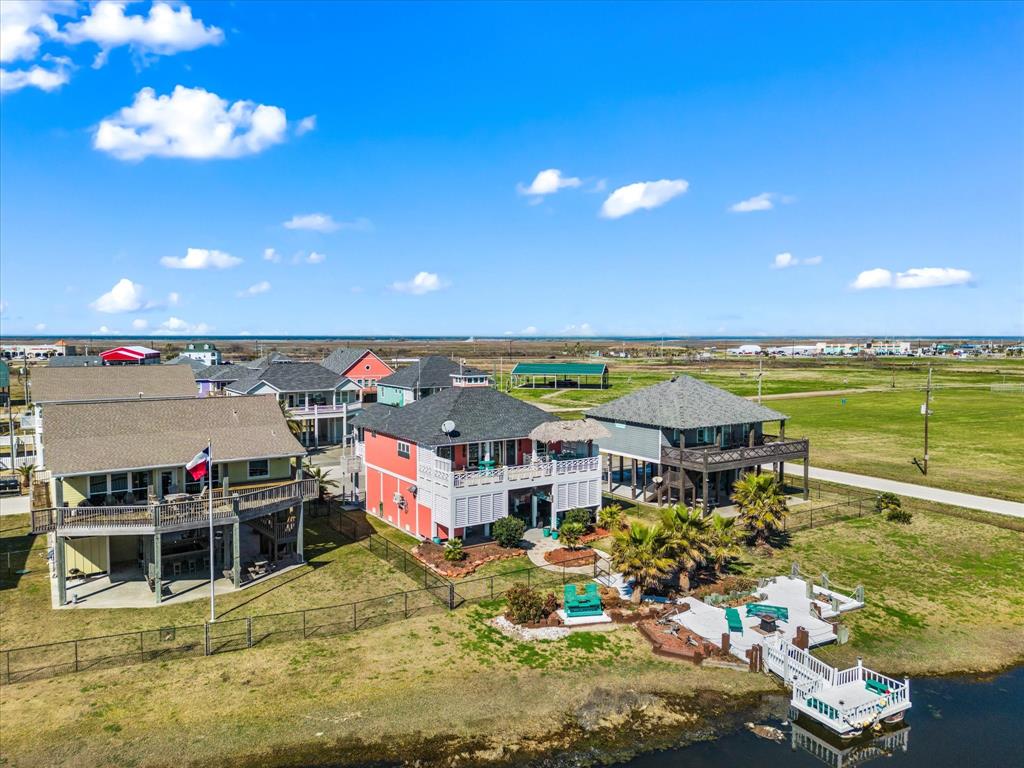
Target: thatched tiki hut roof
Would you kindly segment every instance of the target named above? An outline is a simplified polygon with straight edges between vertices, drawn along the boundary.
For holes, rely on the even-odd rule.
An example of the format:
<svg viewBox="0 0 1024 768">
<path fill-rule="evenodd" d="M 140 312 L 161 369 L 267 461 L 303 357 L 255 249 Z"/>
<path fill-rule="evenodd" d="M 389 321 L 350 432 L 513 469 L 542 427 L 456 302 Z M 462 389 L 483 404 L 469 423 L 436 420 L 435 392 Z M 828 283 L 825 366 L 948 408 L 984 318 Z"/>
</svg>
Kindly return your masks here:
<svg viewBox="0 0 1024 768">
<path fill-rule="evenodd" d="M 598 440 L 610 436 L 608 430 L 595 420 L 583 418 L 584 419 L 562 420 L 546 422 L 535 427 L 529 434 L 530 438 L 537 441 L 549 443 L 564 441 L 575 442 L 586 442 Z"/>
</svg>

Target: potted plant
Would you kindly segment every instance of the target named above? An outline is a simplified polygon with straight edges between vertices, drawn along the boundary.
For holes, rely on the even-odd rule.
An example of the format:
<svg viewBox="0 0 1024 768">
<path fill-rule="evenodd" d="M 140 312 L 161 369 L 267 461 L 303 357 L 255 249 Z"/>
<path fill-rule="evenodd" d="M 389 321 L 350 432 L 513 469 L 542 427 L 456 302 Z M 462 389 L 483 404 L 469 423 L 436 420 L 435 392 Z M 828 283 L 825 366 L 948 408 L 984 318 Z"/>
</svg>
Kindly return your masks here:
<svg viewBox="0 0 1024 768">
<path fill-rule="evenodd" d="M 542 530 L 542 535 L 545 537 L 550 537 L 552 532 L 550 526 L 545 526 Z"/>
</svg>

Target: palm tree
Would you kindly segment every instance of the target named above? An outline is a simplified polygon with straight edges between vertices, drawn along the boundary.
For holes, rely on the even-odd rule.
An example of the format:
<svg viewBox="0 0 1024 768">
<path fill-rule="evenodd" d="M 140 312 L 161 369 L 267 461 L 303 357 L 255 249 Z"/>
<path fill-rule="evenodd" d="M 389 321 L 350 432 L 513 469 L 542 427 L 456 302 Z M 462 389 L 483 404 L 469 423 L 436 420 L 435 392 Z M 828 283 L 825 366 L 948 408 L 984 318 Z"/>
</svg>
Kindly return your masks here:
<svg viewBox="0 0 1024 768">
<path fill-rule="evenodd" d="M 731 499 L 739 508 L 739 522 L 749 532 L 755 543 L 766 542 L 781 529 L 788 511 L 785 497 L 779 484 L 775 477 L 768 473 L 760 475 L 748 472 L 735 482 Z"/>
<path fill-rule="evenodd" d="M 670 535 L 659 525 L 648 526 L 635 521 L 628 529 L 615 534 L 611 556 L 613 565 L 626 579 L 634 582 L 633 601 L 639 602 L 645 590 L 655 587 L 666 577 L 673 567 L 674 563 Z"/>
<path fill-rule="evenodd" d="M 301 438 L 304 432 L 304 428 L 299 422 L 292 419 L 289 413 L 287 404 L 285 400 L 279 400 L 279 406 L 293 436 L 297 438 Z"/>
<path fill-rule="evenodd" d="M 662 516 L 662 526 L 669 533 L 671 548 L 679 568 L 681 577 L 685 576 L 687 584 L 682 586 L 687 587 L 693 571 L 705 562 L 707 554 L 707 536 L 708 522 L 699 512 L 684 505 L 676 505 L 663 511 Z"/>
<path fill-rule="evenodd" d="M 328 475 L 323 467 L 313 465 L 308 462 L 303 467 L 304 472 L 310 479 L 314 479 L 317 483 L 318 495 L 318 501 L 322 503 L 325 499 L 327 489 L 338 487 L 339 483 Z"/>
<path fill-rule="evenodd" d="M 34 464 L 26 464 L 16 468 L 16 470 L 20 476 L 21 485 L 25 488 L 29 488 L 36 468 Z"/>
<path fill-rule="evenodd" d="M 706 547 L 705 562 L 714 568 L 716 572 L 721 572 L 730 559 L 737 557 L 739 553 L 739 533 L 736 527 L 734 518 L 726 518 L 716 514 L 710 518 L 705 537 Z"/>
</svg>

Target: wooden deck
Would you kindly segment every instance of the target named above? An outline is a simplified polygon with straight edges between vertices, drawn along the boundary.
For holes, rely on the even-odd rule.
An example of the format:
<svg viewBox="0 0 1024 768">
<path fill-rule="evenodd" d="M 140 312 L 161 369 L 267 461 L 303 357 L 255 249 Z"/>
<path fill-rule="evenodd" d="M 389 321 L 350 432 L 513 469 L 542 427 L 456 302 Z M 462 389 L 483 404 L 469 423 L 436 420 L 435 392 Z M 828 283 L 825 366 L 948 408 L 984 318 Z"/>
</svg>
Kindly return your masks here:
<svg viewBox="0 0 1024 768">
<path fill-rule="evenodd" d="M 809 439 L 787 439 L 777 438 L 773 440 L 767 440 L 760 445 L 728 448 L 723 449 L 715 446 L 700 448 L 684 448 L 662 447 L 661 463 L 690 470 L 712 472 L 749 467 L 763 464 L 805 460 L 809 454 Z"/>
<path fill-rule="evenodd" d="M 147 534 L 185 529 L 208 523 L 210 515 L 209 499 L 203 495 L 179 501 L 157 504 L 84 507 L 50 507 L 31 511 L 32 532 L 36 534 L 55 531 L 62 535 L 108 535 Z M 250 519 L 285 509 L 302 501 L 316 498 L 319 492 L 314 478 L 230 490 L 226 497 L 219 489 L 215 490 L 213 500 L 213 517 L 216 524 Z"/>
</svg>

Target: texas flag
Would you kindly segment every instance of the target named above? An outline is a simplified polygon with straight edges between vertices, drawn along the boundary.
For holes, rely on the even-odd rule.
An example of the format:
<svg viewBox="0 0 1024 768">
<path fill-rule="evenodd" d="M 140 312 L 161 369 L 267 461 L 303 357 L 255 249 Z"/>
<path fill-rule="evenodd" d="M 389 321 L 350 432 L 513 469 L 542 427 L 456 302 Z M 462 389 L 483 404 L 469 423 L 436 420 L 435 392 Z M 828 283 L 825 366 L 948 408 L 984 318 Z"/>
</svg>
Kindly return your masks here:
<svg viewBox="0 0 1024 768">
<path fill-rule="evenodd" d="M 208 470 L 210 458 L 210 449 L 209 446 L 190 460 L 185 468 L 193 480 L 199 480 L 206 476 Z"/>
</svg>

